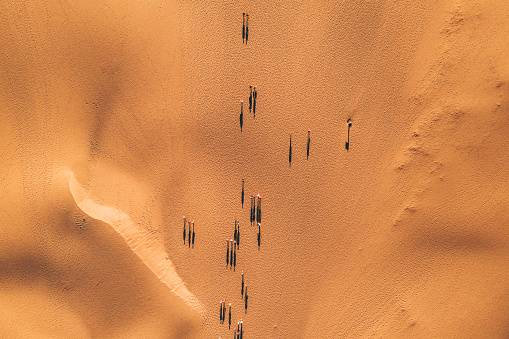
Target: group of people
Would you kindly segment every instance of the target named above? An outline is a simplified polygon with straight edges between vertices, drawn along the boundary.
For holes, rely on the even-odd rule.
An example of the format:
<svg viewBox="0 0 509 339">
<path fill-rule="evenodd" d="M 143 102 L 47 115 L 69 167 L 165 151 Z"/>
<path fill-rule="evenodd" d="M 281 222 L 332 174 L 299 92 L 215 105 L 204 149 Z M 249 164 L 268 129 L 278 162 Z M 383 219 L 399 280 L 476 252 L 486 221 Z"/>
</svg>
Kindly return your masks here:
<svg viewBox="0 0 509 339">
<path fill-rule="evenodd" d="M 183 228 L 183 234 L 184 246 L 186 242 L 186 223 L 188 227 L 187 236 L 188 234 L 188 246 L 191 247 L 191 245 L 194 247 L 195 238 L 194 221 L 187 221 L 185 215 L 183 218 L 184 225 Z M 191 227 L 192 225 L 192 229 Z"/>
<path fill-rule="evenodd" d="M 236 264 L 236 254 L 237 244 L 235 240 L 234 242 L 234 239 L 227 238 L 227 252 L 226 259 L 227 267 L 229 266 L 231 271 L 232 267 L 235 272 Z"/>
<path fill-rule="evenodd" d="M 222 299 L 224 300 L 220 301 L 220 323 L 223 324 L 224 324 L 225 319 L 226 315 L 226 300 Z M 231 303 L 229 303 L 229 330 L 231 327 Z"/>
<path fill-rule="evenodd" d="M 249 110 L 250 114 L 252 110 L 253 114 L 254 119 L 255 117 L 256 108 L 257 92 L 257 88 L 255 85 L 254 87 L 250 85 L 250 89 L 249 106 Z"/>
<path fill-rule="evenodd" d="M 243 24 L 242 35 L 243 43 L 247 44 L 249 31 L 249 14 L 248 14 L 244 12 L 243 15 Z"/>
<path fill-rule="evenodd" d="M 290 137 L 289 154 L 289 163 L 291 167 L 292 157 L 292 136 L 290 133 Z M 309 159 L 310 147 L 310 130 L 308 130 L 307 146 L 307 150 L 306 152 L 307 156 L 307 160 Z"/>
<path fill-rule="evenodd" d="M 234 339 L 242 339 L 243 337 L 243 321 L 241 318 L 241 320 L 237 322 L 237 327 L 238 328 L 234 329 Z"/>
<path fill-rule="evenodd" d="M 258 227 L 258 232 L 257 237 L 258 243 L 258 247 L 260 247 L 261 241 L 261 197 L 258 193 L 256 196 L 254 195 L 251 196 L 251 208 L 250 217 L 251 225 L 255 222 L 257 223 Z"/>
<path fill-rule="evenodd" d="M 255 118 L 257 94 L 257 88 L 255 85 L 254 87 L 250 85 L 249 108 L 249 113 L 253 112 L 253 117 Z M 244 119 L 243 118 L 243 100 L 241 100 L 240 103 L 240 113 L 239 117 L 240 125 L 241 132 L 242 132 Z"/>
<path fill-rule="evenodd" d="M 247 291 L 247 285 L 244 281 L 244 272 L 242 272 L 242 280 L 241 293 L 243 297 L 244 301 L 245 310 L 247 313 L 247 302 L 248 298 Z M 220 301 L 220 324 L 224 324 L 226 317 L 226 300 L 224 299 Z M 237 327 L 234 331 L 235 337 L 233 337 L 238 339 L 243 338 L 243 319 L 237 322 Z M 229 329 L 231 329 L 232 312 L 232 308 L 231 303 L 229 303 L 228 310 L 228 321 Z"/>
<path fill-rule="evenodd" d="M 240 243 L 240 224 L 236 219 L 235 221 L 235 226 L 234 237 L 232 238 L 227 238 L 227 252 L 226 259 L 227 267 L 229 264 L 231 270 L 232 266 L 235 272 L 236 264 L 236 252 L 239 247 Z"/>
<path fill-rule="evenodd" d="M 258 193 L 256 196 L 254 195 L 251 196 L 251 209 L 250 218 L 251 224 L 256 221 L 259 225 L 261 222 L 261 197 Z"/>
</svg>

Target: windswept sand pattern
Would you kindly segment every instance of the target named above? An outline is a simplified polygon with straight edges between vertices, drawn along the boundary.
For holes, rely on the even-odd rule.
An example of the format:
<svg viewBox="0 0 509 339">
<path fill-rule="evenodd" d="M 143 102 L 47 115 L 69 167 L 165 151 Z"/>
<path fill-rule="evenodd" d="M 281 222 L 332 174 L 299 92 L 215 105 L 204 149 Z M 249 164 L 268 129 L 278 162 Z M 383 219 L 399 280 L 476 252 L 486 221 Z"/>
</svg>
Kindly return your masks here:
<svg viewBox="0 0 509 339">
<path fill-rule="evenodd" d="M 170 290 L 181 298 L 189 305 L 201 313 L 205 312 L 203 306 L 200 302 L 186 287 L 183 281 L 178 275 L 174 266 L 159 239 L 155 239 L 145 230 L 138 228 L 128 215 L 116 208 L 98 204 L 76 180 L 73 173 L 69 171 L 69 188 L 76 203 L 86 214 L 93 218 L 106 222 L 116 230 L 125 240 L 133 251 L 145 264 Z"/>
<path fill-rule="evenodd" d="M 245 338 L 509 338 L 509 151 L 509 8 L 507 0 L 321 0 L 234 0 L 62 1 L 20 0 L 0 3 L 0 338 L 120 338 L 124 339 Z"/>
</svg>

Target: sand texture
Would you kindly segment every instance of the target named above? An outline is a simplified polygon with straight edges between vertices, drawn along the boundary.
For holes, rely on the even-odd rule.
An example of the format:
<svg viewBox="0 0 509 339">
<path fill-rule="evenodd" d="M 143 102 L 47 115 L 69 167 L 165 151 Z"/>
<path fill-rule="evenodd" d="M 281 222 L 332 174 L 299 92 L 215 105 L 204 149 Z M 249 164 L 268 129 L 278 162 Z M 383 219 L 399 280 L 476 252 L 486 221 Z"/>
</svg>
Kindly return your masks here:
<svg viewBox="0 0 509 339">
<path fill-rule="evenodd" d="M 0 3 L 0 338 L 232 338 L 240 320 L 245 338 L 508 338 L 509 328 L 509 6 L 506 0 L 240 1 L 223 0 L 67 1 L 19 0 Z M 261 224 L 251 220 L 251 196 L 258 205 L 261 197 Z M 256 86 L 256 112 L 249 108 L 250 86 Z M 248 14 L 248 41 L 242 37 L 243 13 Z M 227 309 L 224 323 L 218 315 L 223 299 Z M 240 232 L 238 248 L 233 241 L 237 220 Z M 230 302 L 232 325 L 228 326 Z"/>
</svg>

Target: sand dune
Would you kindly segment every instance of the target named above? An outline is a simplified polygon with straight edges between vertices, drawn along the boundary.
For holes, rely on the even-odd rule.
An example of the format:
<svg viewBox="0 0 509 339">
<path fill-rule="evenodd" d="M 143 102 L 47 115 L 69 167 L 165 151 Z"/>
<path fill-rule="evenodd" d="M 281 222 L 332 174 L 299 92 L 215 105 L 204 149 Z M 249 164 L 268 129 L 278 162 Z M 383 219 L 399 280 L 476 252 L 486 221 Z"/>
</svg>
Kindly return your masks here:
<svg viewBox="0 0 509 339">
<path fill-rule="evenodd" d="M 3 120 L 0 136 L 0 268 L 1 337 L 178 338 L 229 338 L 242 319 L 245 338 L 508 338 L 508 217 L 509 177 L 507 85 L 509 74 L 509 9 L 503 0 L 360 1 L 167 1 L 51 2 L 37 0 L 0 3 L 0 114 Z M 240 222 L 240 239 L 235 268 L 226 264 L 226 239 L 234 236 L 235 220 Z M 263 197 L 261 231 L 250 219 L 250 197 L 259 194 Z M 195 220 L 196 240 L 193 248 L 182 241 L 182 216 Z M 232 328 L 218 320 L 219 300 L 232 304 Z M 256 115 L 248 110 L 249 86 L 257 86 Z M 249 13 L 249 40 L 242 41 L 242 13 Z M 241 290 L 242 271 L 249 291 L 247 311 Z M 240 100 L 243 104 L 242 132 L 240 126 Z"/>
<path fill-rule="evenodd" d="M 81 210 L 91 217 L 106 222 L 116 230 L 126 241 L 131 249 L 164 284 L 174 293 L 199 312 L 204 312 L 203 306 L 185 286 L 183 281 L 178 275 L 160 240 L 142 229 L 138 229 L 132 220 L 122 211 L 112 207 L 100 205 L 93 200 L 86 191 L 76 180 L 73 173 L 69 171 L 69 188 L 74 199 Z"/>
</svg>

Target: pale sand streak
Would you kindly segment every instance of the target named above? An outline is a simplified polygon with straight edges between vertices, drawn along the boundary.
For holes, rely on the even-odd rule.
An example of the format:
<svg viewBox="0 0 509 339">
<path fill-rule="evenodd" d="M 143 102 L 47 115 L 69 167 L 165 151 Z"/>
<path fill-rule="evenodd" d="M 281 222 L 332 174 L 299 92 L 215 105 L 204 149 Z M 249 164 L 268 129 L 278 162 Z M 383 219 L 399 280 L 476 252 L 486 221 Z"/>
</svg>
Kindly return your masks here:
<svg viewBox="0 0 509 339">
<path fill-rule="evenodd" d="M 200 302 L 186 287 L 183 281 L 176 272 L 175 267 L 169 258 L 162 244 L 159 240 L 153 239 L 146 230 L 138 228 L 127 214 L 117 208 L 101 205 L 97 203 L 90 197 L 88 193 L 76 180 L 73 173 L 70 170 L 69 187 L 72 195 L 79 208 L 85 213 L 91 217 L 107 223 L 115 229 L 125 240 L 131 249 L 160 280 L 169 287 L 171 291 L 181 298 L 189 305 L 198 311 L 203 314 L 204 308 Z"/>
</svg>

